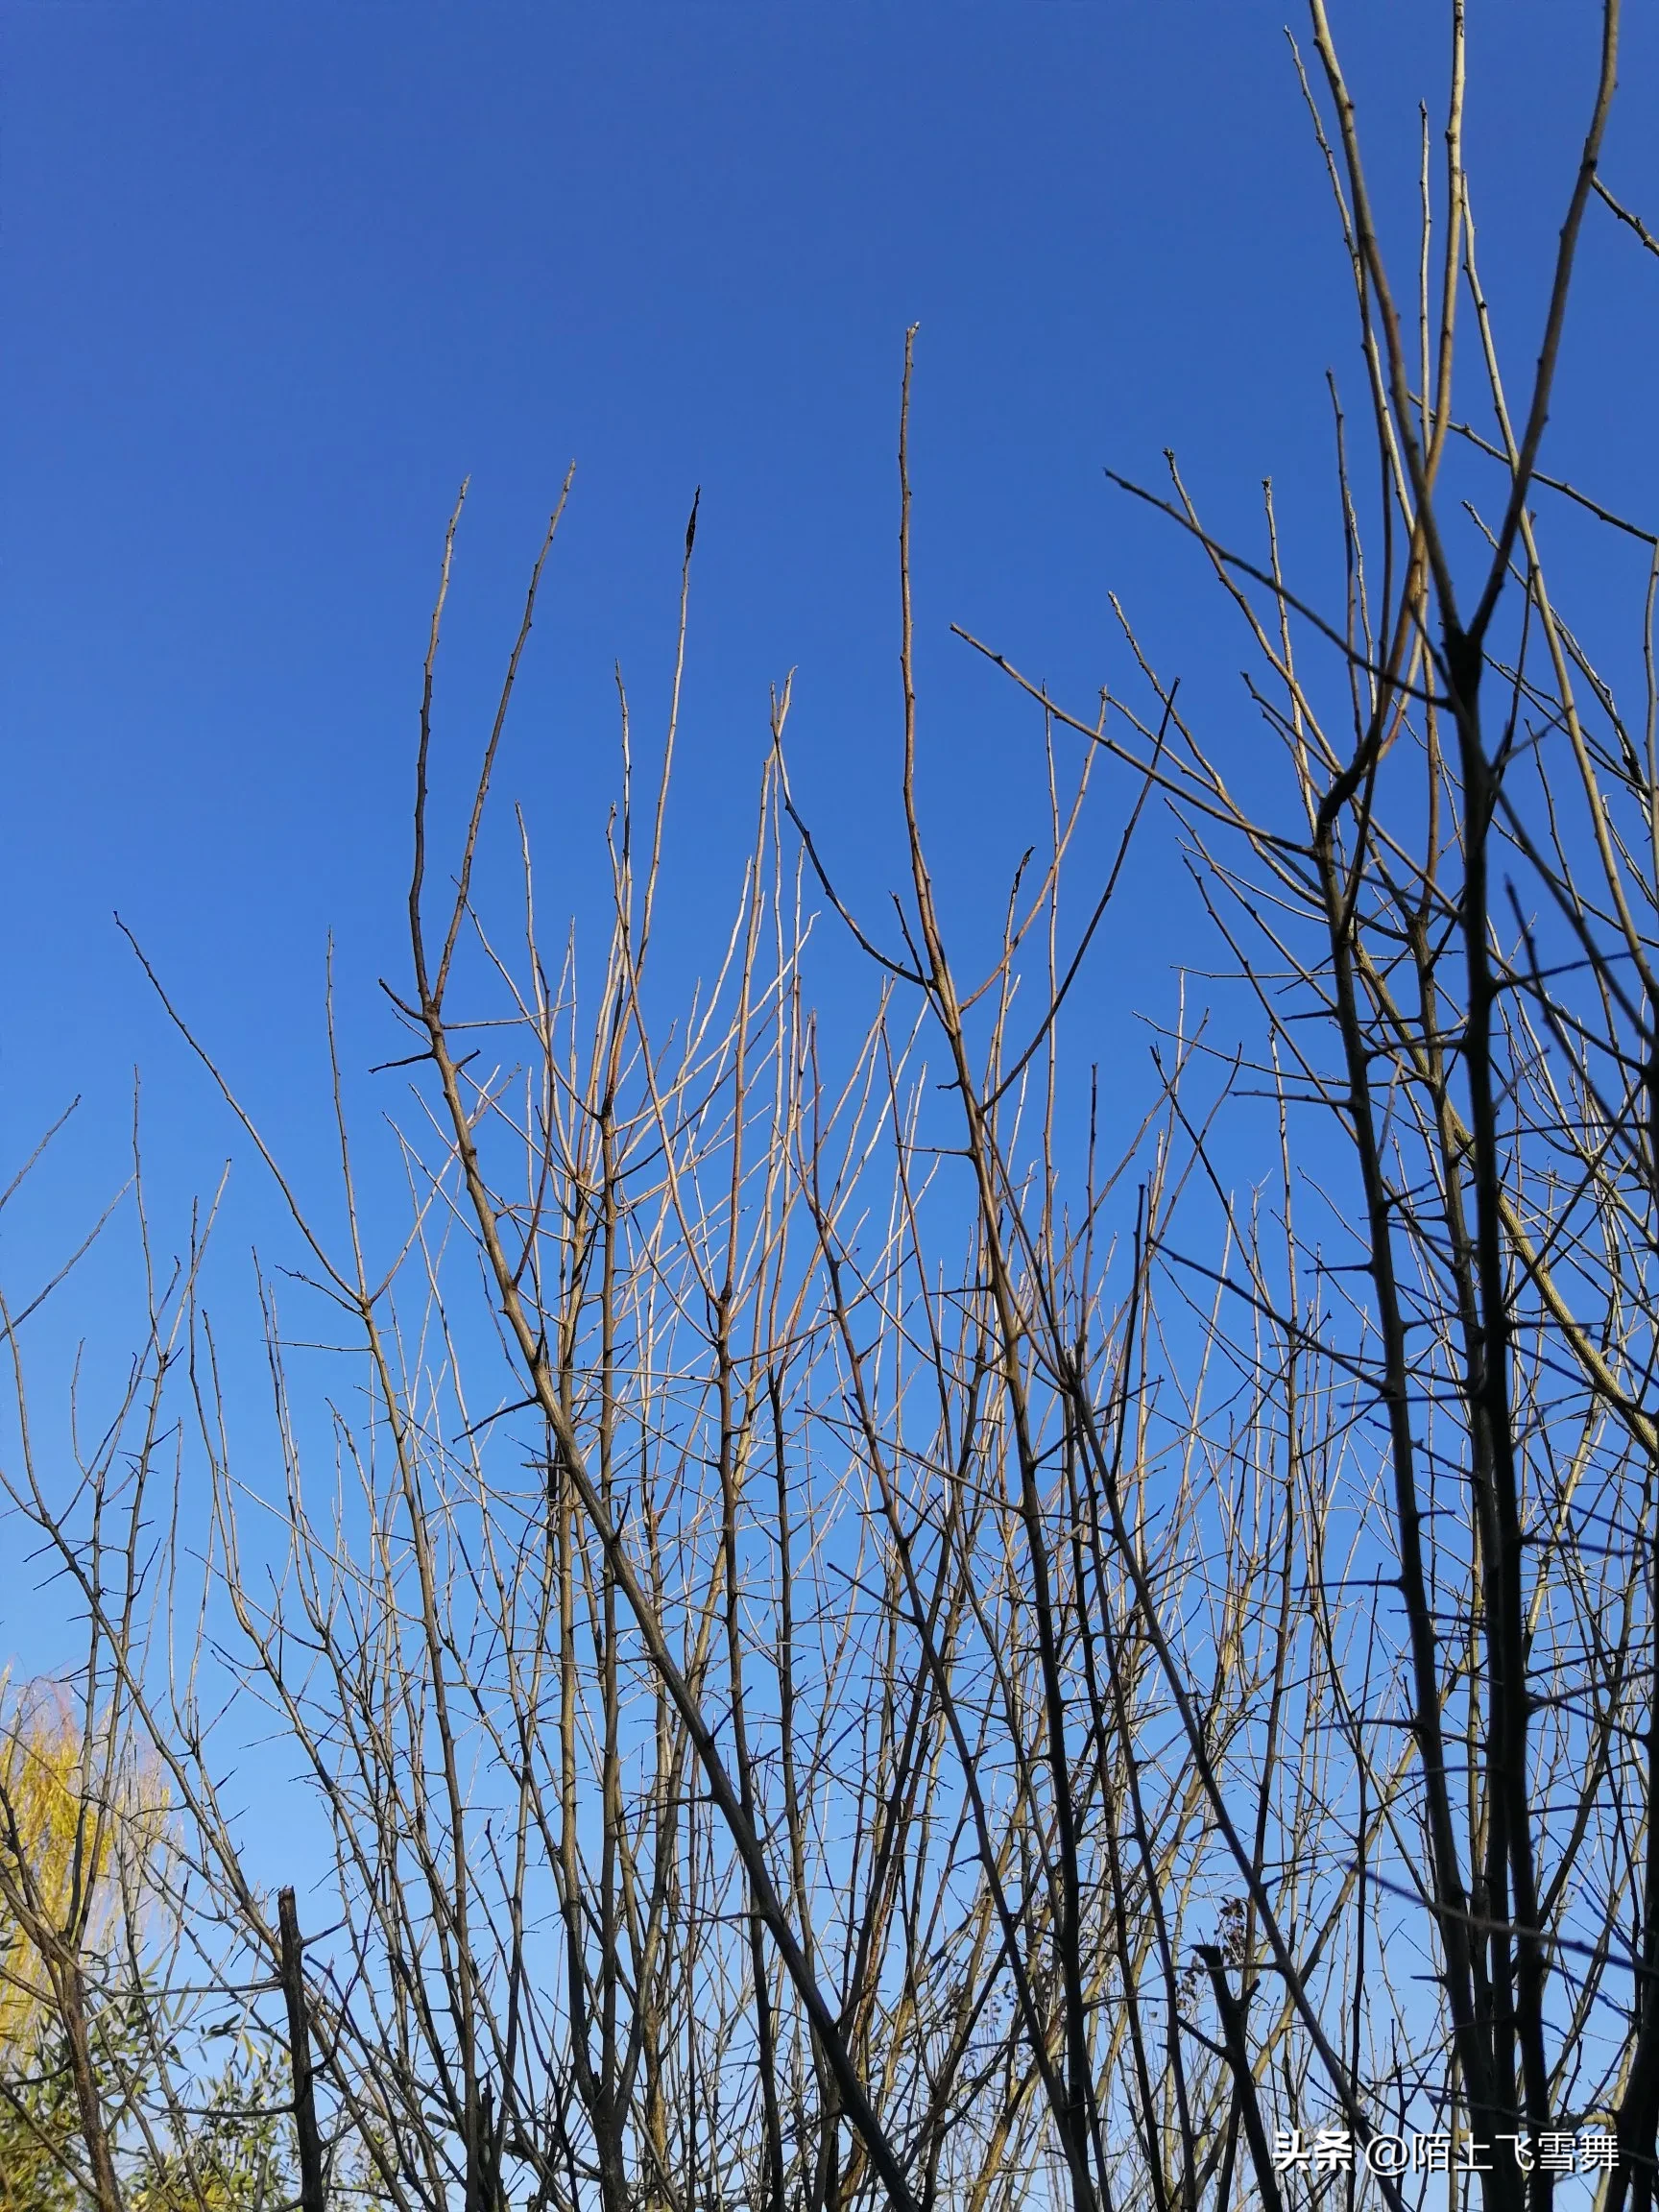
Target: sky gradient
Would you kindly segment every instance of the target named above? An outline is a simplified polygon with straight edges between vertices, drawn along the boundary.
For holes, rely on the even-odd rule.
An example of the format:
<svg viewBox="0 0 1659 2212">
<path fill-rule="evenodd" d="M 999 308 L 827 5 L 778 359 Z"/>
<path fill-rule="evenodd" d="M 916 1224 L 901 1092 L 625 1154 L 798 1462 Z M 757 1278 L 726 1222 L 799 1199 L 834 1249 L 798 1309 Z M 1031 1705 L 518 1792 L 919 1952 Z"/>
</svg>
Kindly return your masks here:
<svg viewBox="0 0 1659 2212">
<path fill-rule="evenodd" d="M 1358 387 L 1344 256 L 1277 9 L 1250 0 L 1023 0 L 1022 5 L 719 0 L 545 4 L 0 5 L 0 712 L 8 830 L 0 900 L 0 1181 L 74 1094 L 85 1101 L 40 1192 L 0 1221 L 0 1269 L 11 1292 L 73 1243 L 123 1174 L 135 1067 L 159 1209 L 175 1223 L 238 1145 L 222 1105 L 164 1023 L 112 915 L 118 910 L 302 1181 L 327 1173 L 320 1004 L 331 931 L 352 1093 L 373 1111 L 369 1065 L 399 1048 L 374 982 L 399 974 L 414 707 L 445 516 L 470 477 L 440 697 L 442 760 L 458 775 L 478 743 L 539 532 L 569 461 L 578 466 L 499 781 L 529 812 L 547 909 L 593 912 L 614 771 L 618 665 L 643 733 L 661 724 L 685 514 L 702 488 L 681 782 L 671 825 L 677 958 L 692 976 L 722 942 L 765 744 L 767 686 L 797 670 L 791 757 L 798 790 L 853 896 L 873 902 L 898 878 L 894 430 L 903 330 L 920 323 L 914 430 L 925 802 L 957 912 L 995 908 L 1022 839 L 1006 764 L 1036 734 L 991 672 L 948 635 L 958 620 L 1081 703 L 1123 660 L 1105 594 L 1117 588 L 1247 783 L 1260 736 L 1236 685 L 1244 649 L 1177 536 L 1107 484 L 1104 466 L 1152 479 L 1168 446 L 1224 535 L 1255 531 L 1262 479 L 1275 478 L 1290 555 L 1318 599 L 1339 591 L 1325 370 Z M 1517 365 L 1527 360 L 1595 54 L 1595 12 L 1566 0 L 1474 7 L 1477 89 L 1470 132 L 1487 283 Z M 1659 288 L 1599 212 L 1584 250 L 1585 341 L 1569 340 L 1550 465 L 1651 517 L 1655 458 L 1601 435 L 1639 416 L 1659 332 Z M 1417 98 L 1439 96 L 1440 10 L 1394 0 L 1338 10 L 1386 218 L 1404 239 L 1415 187 Z M 1179 964 L 1200 957 L 1165 844 L 1089 979 L 1109 1021 L 1167 1007 Z M 1635 206 L 1659 211 L 1654 20 L 1634 12 L 1607 169 Z M 227 1221 L 239 1250 L 271 1228 L 270 1193 L 241 1163 Z"/>
</svg>

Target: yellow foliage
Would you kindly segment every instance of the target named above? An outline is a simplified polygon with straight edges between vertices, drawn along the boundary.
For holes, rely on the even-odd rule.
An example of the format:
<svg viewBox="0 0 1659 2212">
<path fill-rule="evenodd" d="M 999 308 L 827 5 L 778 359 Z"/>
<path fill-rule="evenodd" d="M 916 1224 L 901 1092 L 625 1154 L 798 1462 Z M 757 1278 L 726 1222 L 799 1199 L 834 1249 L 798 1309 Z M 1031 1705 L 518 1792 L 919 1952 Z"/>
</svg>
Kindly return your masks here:
<svg viewBox="0 0 1659 2212">
<path fill-rule="evenodd" d="M 122 1917 L 156 1910 L 168 1799 L 154 1767 L 110 1752 L 99 1728 L 88 1745 L 70 1697 L 54 1686 L 34 1685 L 12 1697 L 0 1674 L 0 2072 L 12 2095 L 0 2103 L 0 2212 L 86 2212 L 88 2199 L 74 2174 L 85 2164 L 81 2120 L 67 2069 L 45 1958 L 73 1950 L 98 1982 L 99 1963 L 121 1965 Z M 129 2127 L 114 2144 L 129 2212 L 250 2212 L 283 2196 L 282 2090 L 268 2056 L 247 2049 L 211 2083 L 189 2082 L 190 2101 L 206 2100 L 184 2121 L 157 2066 L 148 2032 L 104 1983 L 102 2014 L 93 2046 L 108 2129 L 127 2098 L 150 2102 L 153 2126 L 142 2148 Z"/>
<path fill-rule="evenodd" d="M 116 1851 L 140 1877 L 158 1841 L 166 1796 L 154 1775 L 109 1774 L 95 1756 L 90 1758 L 69 1699 L 52 1686 L 34 1686 L 11 1698 L 0 1676 L 0 2060 L 33 2047 L 46 2016 L 50 1991 L 36 1932 L 42 1926 L 83 1952 L 99 1948 L 118 1902 Z"/>
</svg>

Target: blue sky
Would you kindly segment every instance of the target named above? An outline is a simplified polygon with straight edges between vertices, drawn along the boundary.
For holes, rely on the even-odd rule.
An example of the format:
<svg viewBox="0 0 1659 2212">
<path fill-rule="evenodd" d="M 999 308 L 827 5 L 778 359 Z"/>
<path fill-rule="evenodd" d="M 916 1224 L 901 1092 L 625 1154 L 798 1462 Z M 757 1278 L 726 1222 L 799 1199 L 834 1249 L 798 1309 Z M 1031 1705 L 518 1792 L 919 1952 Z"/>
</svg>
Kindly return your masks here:
<svg viewBox="0 0 1659 2212">
<path fill-rule="evenodd" d="M 703 488 L 681 786 L 672 825 L 678 956 L 695 974 L 734 889 L 772 682 L 795 667 L 797 788 L 852 889 L 871 901 L 897 879 L 894 429 L 903 328 L 921 323 L 915 433 L 925 794 L 948 893 L 969 925 L 1022 844 L 1008 763 L 1033 728 L 947 630 L 957 619 L 1080 700 L 1121 662 L 1105 598 L 1117 587 L 1246 778 L 1257 737 L 1235 685 L 1244 649 L 1174 536 L 1106 485 L 1103 464 L 1150 478 L 1168 445 L 1222 527 L 1242 535 L 1270 473 L 1314 596 L 1336 589 L 1324 370 L 1358 382 L 1343 259 L 1274 0 L 1022 0 L 1022 5 L 724 0 L 363 5 L 363 0 L 16 5 L 0 5 L 0 725 L 8 830 L 0 894 L 0 1138 L 10 1164 L 75 1093 L 86 1102 L 38 1204 L 6 1216 L 0 1272 L 30 1279 L 118 1181 L 135 1065 L 161 1204 L 177 1211 L 236 1147 L 223 1110 L 160 1022 L 110 915 L 118 908 L 301 1176 L 323 1173 L 320 1008 L 325 939 L 334 931 L 352 1078 L 396 1048 L 373 981 L 397 974 L 420 655 L 445 522 L 459 479 L 471 476 L 441 701 L 445 758 L 469 759 L 540 527 L 570 458 L 579 469 L 500 781 L 531 812 L 547 904 L 590 911 L 614 759 L 613 662 L 649 730 L 664 705 L 680 548 L 693 489 Z M 1527 361 L 1595 49 L 1589 0 L 1489 0 L 1472 10 L 1478 76 L 1471 132 L 1488 283 L 1515 360 Z M 1586 246 L 1584 315 L 1567 355 L 1553 460 L 1633 509 L 1654 511 L 1654 458 L 1611 432 L 1645 417 L 1659 290 L 1608 219 Z M 1389 221 L 1409 220 L 1418 97 L 1440 91 L 1438 7 L 1337 7 Z M 1167 1005 L 1177 964 L 1214 956 L 1190 931 L 1164 838 L 1090 980 L 1105 1022 Z M 1651 220 L 1659 204 L 1653 27 L 1635 11 L 1607 172 Z M 255 1176 L 239 1166 L 231 1226 L 244 1246 L 271 1218 Z"/>
</svg>

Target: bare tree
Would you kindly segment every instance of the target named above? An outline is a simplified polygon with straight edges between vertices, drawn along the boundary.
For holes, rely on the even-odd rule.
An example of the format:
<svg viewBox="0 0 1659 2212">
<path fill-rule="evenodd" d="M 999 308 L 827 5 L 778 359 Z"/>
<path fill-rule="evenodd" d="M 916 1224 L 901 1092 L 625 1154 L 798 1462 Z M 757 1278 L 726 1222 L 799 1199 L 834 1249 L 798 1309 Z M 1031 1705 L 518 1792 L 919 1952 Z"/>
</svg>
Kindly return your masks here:
<svg viewBox="0 0 1659 2212">
<path fill-rule="evenodd" d="M 1619 8 L 1603 8 L 1593 98 L 1560 230 L 1539 356 L 1521 407 L 1511 405 L 1479 267 L 1464 144 L 1465 23 L 1453 5 L 1442 172 L 1435 186 L 1426 122 L 1414 326 L 1380 241 L 1351 94 L 1323 5 L 1311 0 L 1314 71 L 1302 79 L 1352 263 L 1380 495 L 1369 522 L 1333 387 L 1345 602 L 1328 616 L 1283 573 L 1270 494 L 1264 552 L 1248 559 L 1211 536 L 1178 473 L 1155 502 L 1193 538 L 1262 656 L 1250 691 L 1290 771 L 1283 818 L 1248 813 L 1232 794 L 1238 772 L 1192 732 L 1138 647 L 1152 711 L 1070 725 L 1157 777 L 1185 819 L 1194 875 L 1266 1024 L 1260 1069 L 1291 1124 L 1313 1113 L 1338 1133 L 1351 1166 L 1310 1191 L 1277 1269 L 1241 1235 L 1222 1310 L 1250 1316 L 1233 1356 L 1261 1373 L 1263 1332 L 1286 1368 L 1312 1356 L 1343 1373 L 1353 1429 L 1330 1500 L 1349 1528 L 1339 1581 L 1317 1520 L 1292 1539 L 1329 1675 L 1316 1721 L 1329 1820 L 1350 1826 L 1343 2007 L 1311 2003 L 1305 1939 L 1252 1888 L 1252 1940 L 1298 2001 L 1328 2095 L 1363 2141 L 1416 2120 L 1467 2133 L 1487 2205 L 1548 2204 L 1576 2132 L 1590 2130 L 1604 2202 L 1651 2201 L 1654 2159 L 1652 1735 L 1654 1644 L 1650 1289 L 1653 1228 L 1653 536 L 1539 468 L 1581 229 L 1599 195 L 1623 215 L 1597 173 L 1618 69 Z M 1534 499 L 1564 499 L 1646 549 L 1635 594 L 1646 705 L 1634 729 L 1550 594 Z M 1454 388 L 1457 316 L 1471 322 L 1485 424 L 1462 421 Z M 1356 1636 L 1355 1571 L 1389 1608 L 1385 1637 Z M 1235 2032 L 1215 1984 L 1233 2072 L 1266 2070 Z M 1051 721 L 1058 708 L 1010 669 Z M 1248 1838 L 1228 1844 L 1249 1877 Z"/>
<path fill-rule="evenodd" d="M 290 1207 L 304 1282 L 259 1281 L 281 1487 L 246 1474 L 201 1287 L 201 1239 L 152 1306 L 138 1454 L 108 1446 L 66 1501 L 26 1462 L 11 1494 L 84 1607 L 92 1649 L 84 1728 L 143 1744 L 169 1791 L 171 1894 L 205 1980 L 283 2052 L 307 2212 L 319 2203 L 606 2212 L 1065 2203 L 1075 2212 L 1437 2200 L 1539 2212 L 1575 2166 L 1610 2207 L 1651 2203 L 1659 2110 L 1654 1326 L 1659 538 L 1541 469 L 1580 231 L 1601 203 L 1653 245 L 1597 175 L 1619 59 L 1612 0 L 1525 406 L 1508 402 L 1464 166 L 1465 18 L 1452 0 L 1439 165 L 1425 123 L 1412 310 L 1382 244 L 1350 92 L 1322 0 L 1311 0 L 1312 67 L 1293 53 L 1354 276 L 1375 496 L 1333 384 L 1335 612 L 1285 575 L 1271 493 L 1259 558 L 1219 543 L 1179 476 L 1148 499 L 1187 533 L 1260 656 L 1248 684 L 1284 786 L 1205 740 L 1123 613 L 1133 683 L 1076 714 L 981 645 L 1043 720 L 1008 768 L 1046 819 L 993 926 L 954 911 L 930 856 L 911 603 L 908 343 L 899 442 L 900 709 L 894 792 L 909 870 L 890 926 L 855 914 L 790 786 L 785 684 L 757 748 L 753 849 L 705 981 L 675 1002 L 661 958 L 697 508 L 686 531 L 666 722 L 641 800 L 625 692 L 600 943 L 542 915 L 525 826 L 503 871 L 487 824 L 514 692 L 569 481 L 536 559 L 463 819 L 447 830 L 432 802 L 442 624 L 461 510 L 450 519 L 420 697 L 407 979 L 387 986 L 407 1038 L 401 1219 L 364 1202 L 329 1007 L 344 1235 L 325 1234 L 209 1051 L 197 1047 Z M 1090 963 L 1118 926 L 1132 844 L 1173 831 L 1234 976 L 1148 1036 L 1147 1084 L 1134 1125 L 1103 1127 Z M 1548 493 L 1640 546 L 1634 719 L 1546 588 L 1536 503 Z M 309 1811 L 276 1886 L 237 1804 L 236 1761 L 255 1733 L 280 1745 Z M 869 1022 L 844 1049 L 814 1013 L 814 967 L 854 946 Z M 189 1473 L 154 1546 L 133 1475 L 187 1427 Z M 66 2025 L 84 1943 L 30 1922 Z M 324 1384 L 288 1310 L 321 1300 L 343 1345 Z M 109 2096 L 88 2071 L 84 2187 L 115 2212 L 95 2148 Z M 1083 824 L 1103 813 L 1113 860 L 1077 897 Z M 1467 421 L 1454 387 L 1462 316 L 1485 419 Z M 171 1640 L 136 1631 L 153 1592 Z"/>
</svg>

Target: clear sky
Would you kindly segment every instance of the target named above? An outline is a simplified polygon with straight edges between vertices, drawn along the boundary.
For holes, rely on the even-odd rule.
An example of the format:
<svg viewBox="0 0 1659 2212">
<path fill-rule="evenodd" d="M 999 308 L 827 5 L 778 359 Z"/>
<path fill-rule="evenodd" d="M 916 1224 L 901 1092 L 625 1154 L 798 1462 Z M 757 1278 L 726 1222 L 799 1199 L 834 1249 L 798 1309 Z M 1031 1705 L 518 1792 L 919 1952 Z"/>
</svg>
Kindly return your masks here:
<svg viewBox="0 0 1659 2212">
<path fill-rule="evenodd" d="M 1010 749 L 1034 737 L 991 672 L 947 636 L 958 619 L 1081 700 L 1121 661 L 1104 597 L 1116 586 L 1246 776 L 1256 733 L 1234 679 L 1244 655 L 1188 551 L 1105 483 L 1104 463 L 1150 478 L 1169 445 L 1220 526 L 1243 534 L 1271 473 L 1314 597 L 1337 591 L 1324 372 L 1358 381 L 1343 256 L 1274 0 L 608 0 L 608 5 L 5 0 L 0 6 L 0 694 L 6 863 L 0 874 L 0 1134 L 10 1165 L 73 1094 L 87 1101 L 43 1211 L 5 1217 L 0 1270 L 23 1279 L 116 1182 L 133 1065 L 144 1067 L 150 1147 L 167 1204 L 211 1181 L 233 1140 L 222 1110 L 161 1025 L 111 915 L 117 907 L 302 1173 L 317 1155 L 323 945 L 334 929 L 352 1070 L 397 1050 L 373 983 L 397 973 L 418 670 L 445 514 L 470 474 L 441 728 L 455 761 L 469 757 L 538 532 L 569 459 L 579 468 L 501 780 L 531 809 L 547 904 L 589 902 L 614 757 L 614 661 L 648 730 L 661 715 L 685 512 L 703 488 L 674 892 L 691 969 L 732 896 L 764 738 L 767 685 L 797 668 L 796 782 L 853 888 L 873 898 L 897 878 L 893 431 L 903 328 L 921 323 L 915 434 L 926 801 L 962 910 L 1018 855 L 1002 802 Z M 1488 283 L 1517 361 L 1527 361 L 1596 49 L 1589 0 L 1475 0 L 1472 142 Z M 1659 286 L 1599 213 L 1586 248 L 1586 338 L 1569 346 L 1555 462 L 1652 517 L 1655 457 L 1600 434 L 1647 415 Z M 1409 219 L 1418 95 L 1439 99 L 1442 10 L 1416 0 L 1337 6 L 1389 220 Z M 1091 981 L 1108 1010 L 1165 1003 L 1185 944 L 1166 842 Z M 1607 171 L 1632 203 L 1659 215 L 1659 59 L 1651 11 L 1634 10 Z"/>
</svg>

